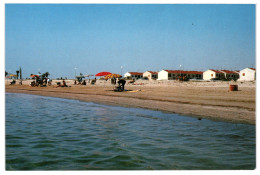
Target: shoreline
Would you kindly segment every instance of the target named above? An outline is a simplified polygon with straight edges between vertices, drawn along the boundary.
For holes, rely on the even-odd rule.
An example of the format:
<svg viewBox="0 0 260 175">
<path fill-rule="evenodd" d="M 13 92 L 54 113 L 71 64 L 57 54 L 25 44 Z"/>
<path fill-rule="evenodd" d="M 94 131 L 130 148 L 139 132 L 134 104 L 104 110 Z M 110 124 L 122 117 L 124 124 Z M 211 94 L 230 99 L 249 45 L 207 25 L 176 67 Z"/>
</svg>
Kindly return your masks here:
<svg viewBox="0 0 260 175">
<path fill-rule="evenodd" d="M 136 86 L 132 85 L 126 85 L 126 89 L 130 91 L 122 92 L 116 92 L 112 91 L 113 87 L 112 85 L 92 85 L 82 86 L 78 85 L 65 88 L 53 88 L 53 86 L 45 87 L 30 87 L 27 85 L 5 85 L 5 92 L 30 94 L 37 95 L 71 99 L 108 105 L 155 110 L 170 113 L 174 113 L 191 117 L 204 118 L 212 120 L 255 125 L 256 121 L 255 112 L 255 86 L 243 87 L 239 87 L 239 91 L 228 91 L 228 85 L 218 87 L 215 82 L 214 85 L 210 87 L 182 86 L 177 85 L 175 86 L 150 86 L 140 85 Z"/>
</svg>

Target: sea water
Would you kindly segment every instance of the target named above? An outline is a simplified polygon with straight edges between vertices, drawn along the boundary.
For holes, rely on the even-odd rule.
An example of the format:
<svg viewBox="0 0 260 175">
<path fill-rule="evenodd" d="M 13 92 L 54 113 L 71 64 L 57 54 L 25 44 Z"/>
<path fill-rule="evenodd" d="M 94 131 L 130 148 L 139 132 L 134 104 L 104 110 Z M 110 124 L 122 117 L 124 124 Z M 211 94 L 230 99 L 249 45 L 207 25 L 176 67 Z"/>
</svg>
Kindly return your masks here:
<svg viewBox="0 0 260 175">
<path fill-rule="evenodd" d="M 6 93 L 6 114 L 5 118 L 6 150 L 6 169 L 9 170 L 183 170 L 192 170 L 251 169 L 255 169 L 256 163 L 256 153 L 255 126 L 251 125 L 212 121 L 204 119 L 200 120 L 196 118 L 143 109 L 109 106 L 73 100 L 32 95 L 10 93 Z"/>
</svg>

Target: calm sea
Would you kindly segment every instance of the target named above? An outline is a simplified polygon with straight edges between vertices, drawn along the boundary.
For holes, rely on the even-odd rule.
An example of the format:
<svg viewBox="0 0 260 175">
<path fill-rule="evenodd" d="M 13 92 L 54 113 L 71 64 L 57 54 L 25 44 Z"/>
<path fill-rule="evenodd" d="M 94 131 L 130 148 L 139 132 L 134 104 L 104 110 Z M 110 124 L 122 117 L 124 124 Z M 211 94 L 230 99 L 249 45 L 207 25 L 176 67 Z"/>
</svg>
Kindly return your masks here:
<svg viewBox="0 0 260 175">
<path fill-rule="evenodd" d="M 204 119 L 200 120 L 195 118 L 142 109 L 117 107 L 108 106 L 72 100 L 23 94 L 6 93 L 6 169 L 9 170 L 155 170 L 183 170 L 198 169 L 202 170 L 239 169 L 255 169 L 256 163 L 256 159 L 255 126 L 251 125 L 219 122 Z"/>
</svg>

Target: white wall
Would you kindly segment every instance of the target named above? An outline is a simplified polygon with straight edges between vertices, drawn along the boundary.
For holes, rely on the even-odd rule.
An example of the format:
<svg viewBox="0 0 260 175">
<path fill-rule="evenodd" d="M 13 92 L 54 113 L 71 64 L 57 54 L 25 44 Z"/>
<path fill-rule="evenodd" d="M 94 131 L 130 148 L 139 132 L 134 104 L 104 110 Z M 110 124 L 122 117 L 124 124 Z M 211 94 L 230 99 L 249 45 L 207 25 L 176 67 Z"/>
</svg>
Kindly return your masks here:
<svg viewBox="0 0 260 175">
<path fill-rule="evenodd" d="M 130 77 L 136 79 L 142 78 L 144 76 L 142 75 L 133 75 L 128 72 L 124 74 L 124 77 Z M 140 76 L 140 77 L 139 78 L 139 76 Z"/>
<path fill-rule="evenodd" d="M 131 74 L 128 72 L 124 74 L 124 77 L 131 77 Z"/>
<path fill-rule="evenodd" d="M 249 68 L 244 68 L 246 69 L 241 70 L 239 74 L 240 76 L 239 80 L 244 81 L 242 80 L 247 81 L 251 81 L 256 80 L 256 71 L 253 70 Z"/>
<path fill-rule="evenodd" d="M 143 73 L 143 77 L 146 77 L 150 80 L 152 78 L 152 74 L 149 72 L 147 71 Z"/>
<path fill-rule="evenodd" d="M 148 71 L 147 71 L 143 73 L 143 78 L 146 77 L 150 80 L 157 79 L 158 78 L 158 74 L 157 73 L 157 77 L 156 74 L 153 74 Z M 155 76 L 156 76 L 156 77 L 152 77 Z"/>
<path fill-rule="evenodd" d="M 210 80 L 212 78 L 216 78 L 216 72 L 215 72 L 211 70 L 206 70 L 208 71 L 203 72 L 203 79 L 206 80 Z M 213 74 L 213 76 L 210 75 Z"/>
<path fill-rule="evenodd" d="M 164 70 L 161 70 L 158 74 L 158 80 L 168 80 L 168 72 Z"/>
</svg>

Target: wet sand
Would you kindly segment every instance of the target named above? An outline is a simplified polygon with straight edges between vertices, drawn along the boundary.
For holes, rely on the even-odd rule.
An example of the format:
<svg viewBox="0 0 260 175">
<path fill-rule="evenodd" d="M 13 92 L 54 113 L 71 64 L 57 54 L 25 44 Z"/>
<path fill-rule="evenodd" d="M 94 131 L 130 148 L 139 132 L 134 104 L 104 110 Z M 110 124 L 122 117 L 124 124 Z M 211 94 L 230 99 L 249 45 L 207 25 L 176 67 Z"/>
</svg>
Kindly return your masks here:
<svg viewBox="0 0 260 175">
<path fill-rule="evenodd" d="M 126 85 L 125 88 L 129 91 L 121 92 L 112 92 L 113 86 L 109 84 L 100 84 L 92 85 L 88 84 L 85 86 L 78 85 L 64 88 L 54 88 L 53 86 L 43 87 L 31 87 L 27 84 L 23 85 L 6 85 L 5 90 L 11 93 L 21 93 L 64 98 L 72 99 L 109 105 L 114 105 L 118 106 L 144 108 L 154 110 L 158 110 L 166 112 L 175 113 L 183 115 L 220 121 L 226 121 L 230 122 L 251 124 L 255 125 L 256 120 L 255 113 L 256 106 L 255 105 L 255 97 L 256 93 L 255 84 L 248 84 L 244 83 L 239 86 L 239 91 L 229 91 L 229 83 L 209 82 L 207 83 L 191 82 L 189 83 L 174 83 L 170 85 L 164 84 L 147 84 L 139 83 L 140 85 Z"/>
</svg>

